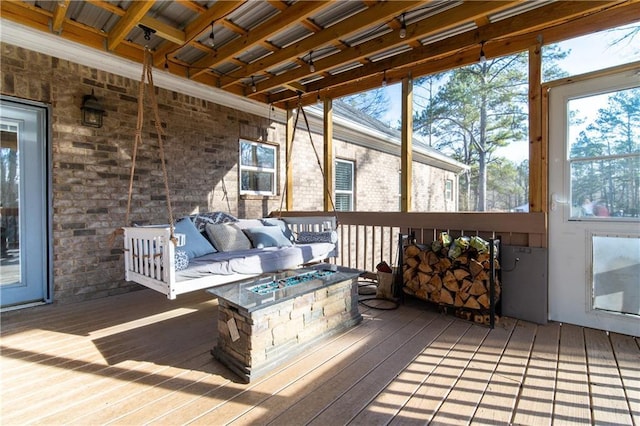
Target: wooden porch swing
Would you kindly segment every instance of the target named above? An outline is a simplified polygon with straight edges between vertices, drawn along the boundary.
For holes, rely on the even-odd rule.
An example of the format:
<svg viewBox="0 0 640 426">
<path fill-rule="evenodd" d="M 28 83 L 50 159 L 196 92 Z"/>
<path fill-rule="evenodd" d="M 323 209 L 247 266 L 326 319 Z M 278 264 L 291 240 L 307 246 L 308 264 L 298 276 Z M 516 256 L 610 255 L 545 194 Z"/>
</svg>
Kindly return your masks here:
<svg viewBox="0 0 640 426">
<path fill-rule="evenodd" d="M 253 277 L 269 271 L 254 273 L 210 274 L 193 278 L 178 278 L 176 272 L 176 248 L 185 243 L 185 238 L 179 238 L 175 233 L 175 224 L 170 195 L 163 140 L 164 132 L 161 125 L 152 74 L 152 56 L 149 50 L 145 49 L 143 69 L 139 88 L 137 121 L 129 183 L 127 207 L 125 219 L 126 226 L 115 231 L 111 236 L 112 242 L 116 235 L 124 234 L 124 249 L 125 279 L 140 284 L 164 294 L 171 300 L 180 294 L 225 284 Z M 168 225 L 131 227 L 129 223 L 138 146 L 142 143 L 142 131 L 144 115 L 144 93 L 145 85 L 148 89 L 153 110 L 163 175 L 168 217 Z M 280 218 L 294 233 L 301 231 L 334 231 L 337 225 L 335 217 L 318 216 L 320 217 Z M 317 262 L 337 253 L 337 242 L 331 251 L 320 254 L 313 252 L 310 258 L 306 250 L 300 249 L 300 254 L 294 258 L 303 257 L 306 263 Z M 303 109 L 299 105 L 296 124 L 301 110 L 304 117 L 313 149 L 320 166 L 319 157 L 312 140 L 308 121 Z M 285 194 L 283 190 L 280 212 Z M 291 149 L 287 161 L 291 161 Z M 250 261 L 254 256 L 246 255 Z M 323 177 L 325 172 L 320 167 Z M 256 257 L 256 263 L 261 260 Z"/>
</svg>

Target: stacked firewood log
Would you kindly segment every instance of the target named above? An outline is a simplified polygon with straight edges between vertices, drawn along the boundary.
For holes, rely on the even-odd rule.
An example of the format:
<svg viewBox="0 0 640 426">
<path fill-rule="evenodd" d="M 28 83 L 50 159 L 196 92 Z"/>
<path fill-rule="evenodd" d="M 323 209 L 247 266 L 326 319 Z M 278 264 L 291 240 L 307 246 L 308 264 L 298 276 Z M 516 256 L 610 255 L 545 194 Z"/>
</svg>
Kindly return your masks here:
<svg viewBox="0 0 640 426">
<path fill-rule="evenodd" d="M 403 291 L 418 298 L 438 304 L 442 306 L 455 308 L 455 314 L 460 317 L 482 323 L 488 323 L 490 306 L 491 264 L 489 243 L 478 237 L 461 237 L 453 240 L 445 233 L 441 233 L 438 239 L 429 246 L 407 245 L 404 250 L 403 263 Z M 498 301 L 502 289 L 496 273 L 494 281 L 494 302 Z M 495 255 L 493 260 L 496 270 L 501 268 Z"/>
</svg>

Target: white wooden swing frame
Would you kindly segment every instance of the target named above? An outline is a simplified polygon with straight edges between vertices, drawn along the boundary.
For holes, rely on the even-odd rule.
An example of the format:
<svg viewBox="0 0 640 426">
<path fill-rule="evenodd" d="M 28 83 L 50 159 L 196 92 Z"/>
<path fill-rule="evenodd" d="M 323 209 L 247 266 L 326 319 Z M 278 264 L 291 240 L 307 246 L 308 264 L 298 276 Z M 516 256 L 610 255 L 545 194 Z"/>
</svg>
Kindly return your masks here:
<svg viewBox="0 0 640 426">
<path fill-rule="evenodd" d="M 137 125 L 133 150 L 129 186 L 129 191 L 125 223 L 129 223 L 134 177 L 138 146 L 142 141 L 143 112 L 144 108 L 144 91 L 148 79 L 149 94 L 152 104 L 159 147 L 167 205 L 169 224 L 165 226 L 133 227 L 126 226 L 114 232 L 112 238 L 121 233 L 124 235 L 124 253 L 125 279 L 145 286 L 166 295 L 170 299 L 175 299 L 178 295 L 254 277 L 260 274 L 211 275 L 204 277 L 176 281 L 175 254 L 178 239 L 174 233 L 174 220 L 170 196 L 163 141 L 164 131 L 161 125 L 152 77 L 152 55 L 145 47 L 143 69 L 139 88 Z M 337 231 L 337 220 L 335 216 L 285 217 L 281 218 L 295 235 L 302 231 L 320 232 L 321 231 Z M 309 137 L 321 171 L 324 176 L 319 157 L 312 140 L 306 115 L 300 105 L 295 121 L 296 126 L 301 109 L 309 132 Z M 310 259 L 309 263 L 319 262 L 326 259 Z M 291 159 L 291 149 L 286 161 L 289 163 Z M 337 255 L 338 243 L 332 255 Z M 284 200 L 284 190 L 281 198 Z"/>
</svg>

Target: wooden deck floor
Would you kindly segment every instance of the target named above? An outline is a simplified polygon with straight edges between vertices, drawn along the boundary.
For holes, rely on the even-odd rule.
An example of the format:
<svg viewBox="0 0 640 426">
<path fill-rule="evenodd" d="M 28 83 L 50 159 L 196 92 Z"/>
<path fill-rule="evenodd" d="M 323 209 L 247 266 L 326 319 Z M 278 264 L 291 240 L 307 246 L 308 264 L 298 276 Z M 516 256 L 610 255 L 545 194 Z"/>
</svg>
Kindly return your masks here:
<svg viewBox="0 0 640 426">
<path fill-rule="evenodd" d="M 637 338 L 555 323 L 543 326 L 503 318 L 494 331 L 437 313 L 416 300 L 390 311 L 363 309 L 363 323 L 318 345 L 317 350 L 301 355 L 263 379 L 247 385 L 211 357 L 209 350 L 215 345 L 217 302 L 201 291 L 170 301 L 148 289 L 142 291 L 69 306 L 46 306 L 2 314 L 1 341 L 1 420 L 2 425 L 24 424 L 247 424 L 300 425 L 457 424 L 500 425 L 587 424 L 640 425 L 640 351 Z"/>
</svg>

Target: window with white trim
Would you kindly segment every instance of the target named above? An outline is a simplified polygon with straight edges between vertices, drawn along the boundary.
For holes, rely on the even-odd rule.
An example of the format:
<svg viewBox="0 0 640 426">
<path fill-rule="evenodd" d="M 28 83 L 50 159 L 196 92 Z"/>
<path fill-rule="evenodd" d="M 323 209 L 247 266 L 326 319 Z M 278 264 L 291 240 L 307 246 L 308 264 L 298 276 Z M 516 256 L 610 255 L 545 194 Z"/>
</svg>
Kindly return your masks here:
<svg viewBox="0 0 640 426">
<path fill-rule="evenodd" d="M 241 139 L 240 138 L 239 172 L 240 194 L 272 195 L 276 195 L 277 155 L 277 147 L 272 145 Z"/>
<path fill-rule="evenodd" d="M 335 210 L 340 211 L 353 211 L 354 207 L 354 182 L 355 178 L 354 173 L 355 167 L 354 162 L 345 160 L 336 160 L 334 169 L 335 175 Z"/>
<path fill-rule="evenodd" d="M 453 180 L 449 179 L 445 179 L 445 199 L 450 201 L 453 200 Z"/>
</svg>

